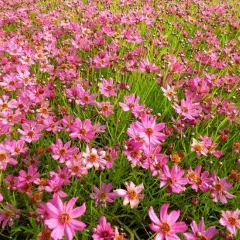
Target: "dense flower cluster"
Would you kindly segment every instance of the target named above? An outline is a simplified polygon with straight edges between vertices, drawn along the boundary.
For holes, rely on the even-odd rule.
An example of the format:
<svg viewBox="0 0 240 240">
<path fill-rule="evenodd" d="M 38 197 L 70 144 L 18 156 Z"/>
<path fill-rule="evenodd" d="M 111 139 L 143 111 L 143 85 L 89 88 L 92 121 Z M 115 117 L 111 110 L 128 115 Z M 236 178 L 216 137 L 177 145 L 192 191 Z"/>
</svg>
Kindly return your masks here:
<svg viewBox="0 0 240 240">
<path fill-rule="evenodd" d="M 127 239 L 184 240 L 240 239 L 240 207 L 239 203 L 240 171 L 240 134 L 239 107 L 240 79 L 239 22 L 236 3 L 232 1 L 176 0 L 167 1 L 139 0 L 62 0 L 52 1 L 30 0 L 0 0 L 0 217 L 0 236 L 21 239 L 55 240 L 66 239 L 122 240 Z"/>
</svg>

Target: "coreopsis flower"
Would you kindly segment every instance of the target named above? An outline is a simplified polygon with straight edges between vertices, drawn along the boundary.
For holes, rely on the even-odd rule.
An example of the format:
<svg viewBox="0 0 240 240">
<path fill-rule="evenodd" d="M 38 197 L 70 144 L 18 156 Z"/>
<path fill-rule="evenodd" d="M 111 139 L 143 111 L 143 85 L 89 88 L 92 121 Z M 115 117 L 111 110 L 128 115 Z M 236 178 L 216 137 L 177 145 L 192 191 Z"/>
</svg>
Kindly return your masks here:
<svg viewBox="0 0 240 240">
<path fill-rule="evenodd" d="M 140 138 L 144 140 L 147 145 L 153 144 L 154 146 L 161 143 L 165 140 L 166 136 L 165 134 L 161 132 L 165 127 L 165 124 L 163 123 L 157 123 L 156 121 L 156 117 L 155 117 L 151 115 L 144 114 L 142 118 L 140 120 L 142 121 L 138 121 L 131 127 L 136 127 L 136 131 L 138 131 L 139 135 Z M 129 134 L 129 129 L 128 132 Z"/>
<path fill-rule="evenodd" d="M 23 170 L 21 170 L 19 171 L 18 182 L 18 186 L 17 184 L 18 188 L 20 188 L 24 186 L 24 185 L 32 183 L 39 179 L 40 175 L 37 168 L 35 166 L 31 165 L 28 168 L 27 172 Z"/>
<path fill-rule="evenodd" d="M 114 97 L 117 96 L 116 91 L 119 89 L 116 87 L 116 83 L 114 83 L 112 79 L 106 80 L 108 79 L 103 79 L 105 80 L 101 80 L 103 81 L 97 85 L 99 85 L 101 94 L 102 94 L 107 97 L 114 96 Z"/>
<path fill-rule="evenodd" d="M 144 107 L 143 105 L 139 105 L 139 98 L 140 100 L 139 96 L 133 95 L 135 94 L 131 94 L 127 96 L 124 96 L 124 103 L 120 102 L 119 103 L 119 107 L 120 105 L 124 112 L 130 111 L 134 113 L 135 112 L 140 112 Z"/>
<path fill-rule="evenodd" d="M 202 109 L 199 103 L 193 103 L 193 100 L 191 98 L 187 97 L 186 100 L 182 99 L 181 98 L 180 104 L 181 102 L 180 106 L 176 103 L 174 103 L 173 107 L 177 113 L 181 115 L 186 119 L 191 120 L 195 120 L 200 114 Z"/>
<path fill-rule="evenodd" d="M 221 211 L 222 217 L 219 221 L 220 224 L 226 227 L 229 232 L 233 235 L 236 236 L 237 234 L 237 230 L 240 229 L 240 220 L 239 218 L 240 214 L 240 210 L 238 209 L 234 210 L 236 211 Z"/>
<path fill-rule="evenodd" d="M 55 196 L 57 197 L 52 200 L 54 201 L 48 202 L 46 204 L 46 208 L 48 215 L 47 219 L 44 220 L 44 224 L 50 229 L 52 229 L 51 236 L 54 240 L 62 239 L 64 237 L 62 236 L 67 236 L 67 240 L 71 240 L 73 239 L 75 234 L 75 230 L 80 231 L 82 231 L 86 226 L 86 224 L 76 219 L 77 218 L 83 215 L 86 210 L 85 202 L 82 206 L 73 209 L 73 207 L 76 202 L 78 198 L 72 198 L 67 202 L 63 203 L 59 196 Z"/>
<path fill-rule="evenodd" d="M 73 138 L 77 138 L 86 142 L 90 142 L 95 136 L 95 132 L 94 127 L 91 123 L 91 120 L 87 119 L 84 121 L 78 118 L 76 118 L 74 122 L 70 128 L 70 137 Z"/>
<path fill-rule="evenodd" d="M 86 151 L 82 153 L 83 160 L 83 164 L 85 165 L 87 169 L 89 169 L 93 167 L 95 167 L 96 170 L 103 169 L 104 169 L 106 164 L 105 155 L 105 151 L 102 150 L 98 151 L 98 150 L 94 148 L 90 148 L 87 144 Z"/>
<path fill-rule="evenodd" d="M 11 156 L 9 152 L 3 144 L 0 144 L 0 170 L 5 170 L 7 167 L 8 163 L 12 165 L 16 165 L 18 161 L 13 158 Z"/>
<path fill-rule="evenodd" d="M 108 117 L 115 112 L 113 110 L 113 105 L 109 102 L 99 102 L 101 103 L 97 103 L 97 106 L 99 109 L 98 113 L 104 115 L 102 116 Z"/>
<path fill-rule="evenodd" d="M 112 190 L 112 184 L 107 184 L 103 182 L 102 181 L 101 186 L 99 190 L 96 186 L 93 186 L 94 193 L 91 194 L 90 197 L 95 200 L 96 204 L 96 205 L 100 204 L 105 207 L 107 203 L 113 203 L 115 198 L 117 197 L 117 194 L 115 192 L 111 192 Z"/>
<path fill-rule="evenodd" d="M 18 132 L 22 135 L 20 139 L 25 141 L 29 143 L 38 141 L 41 136 L 42 136 L 41 132 L 43 129 L 43 125 L 39 124 L 35 123 L 37 122 L 32 122 L 30 123 L 23 123 L 22 125 L 22 129 L 18 129 Z"/>
<path fill-rule="evenodd" d="M 174 193 L 178 193 L 186 190 L 186 188 L 184 187 L 188 182 L 187 178 L 183 178 L 182 176 L 184 175 L 184 170 L 181 169 L 178 165 L 174 165 L 171 170 L 171 172 L 167 164 L 163 166 L 163 171 L 160 177 L 161 181 L 160 184 L 160 188 L 166 185 L 168 185 L 170 189 L 170 191 Z"/>
<path fill-rule="evenodd" d="M 207 149 L 207 153 L 211 155 L 213 155 L 218 158 L 219 158 L 223 155 L 222 152 L 222 151 L 214 149 L 219 145 L 216 143 L 212 143 L 212 137 L 204 136 L 202 137 L 200 137 L 202 141 L 204 148 L 205 149 Z"/>
<path fill-rule="evenodd" d="M 201 155 L 207 156 L 207 152 L 208 152 L 207 148 L 204 146 L 203 142 L 201 142 L 197 141 L 194 137 L 193 140 L 193 142 L 191 146 L 191 151 L 196 152 L 198 158 L 200 158 Z"/>
<path fill-rule="evenodd" d="M 162 92 L 163 90 L 163 95 L 169 99 L 167 100 L 173 100 L 171 99 L 176 100 L 177 100 L 176 92 L 175 91 L 175 87 L 173 86 L 170 87 L 167 83 L 166 89 L 162 87 L 161 88 Z"/>
<path fill-rule="evenodd" d="M 70 148 L 71 144 L 71 141 L 69 141 L 66 143 L 64 145 L 61 139 L 57 139 L 55 144 L 52 143 L 51 145 L 51 149 L 53 154 L 52 153 L 52 158 L 55 160 L 59 160 L 60 163 L 63 163 L 71 158 L 72 154 L 72 148 Z"/>
<path fill-rule="evenodd" d="M 195 170 L 195 171 L 190 168 L 187 173 L 186 176 L 188 179 L 188 183 L 191 185 L 192 189 L 196 191 L 196 193 L 199 189 L 202 191 L 207 192 L 208 190 L 208 185 L 210 184 L 211 180 L 209 176 L 209 172 L 207 171 L 205 171 L 201 173 L 202 166 L 197 166 Z"/>
<path fill-rule="evenodd" d="M 108 222 L 107 221 L 105 216 L 101 216 L 99 220 L 99 224 L 98 224 L 96 229 L 95 230 L 93 235 L 92 236 L 93 240 L 110 240 L 114 238 L 114 232 L 112 227 L 110 223 Z"/>
<path fill-rule="evenodd" d="M 205 240 L 209 240 L 213 238 L 216 234 L 216 228 L 214 227 L 209 227 L 206 231 L 205 228 L 204 219 L 203 216 L 198 226 L 195 221 L 192 221 L 191 225 L 190 225 L 193 232 L 194 233 L 184 233 L 184 236 L 185 240 L 194 240 L 198 239 L 201 240 L 201 239 Z"/>
<path fill-rule="evenodd" d="M 126 205 L 130 203 L 131 208 L 137 208 L 139 203 L 139 199 L 143 199 L 144 197 L 144 195 L 142 194 L 140 194 L 144 188 L 143 184 L 141 184 L 137 186 L 132 182 L 126 182 L 124 183 L 125 185 L 127 190 L 122 189 L 118 189 L 114 191 L 118 196 L 124 198 L 123 205 Z"/>
<path fill-rule="evenodd" d="M 178 219 L 180 215 L 180 210 L 175 211 L 177 210 L 172 211 L 169 215 L 167 212 L 169 207 L 169 204 L 164 204 L 161 206 L 160 213 L 160 218 L 158 218 L 154 211 L 153 207 L 150 207 L 148 214 L 152 222 L 150 225 L 151 230 L 157 233 L 157 234 L 154 239 L 157 240 L 167 240 L 174 239 L 179 240 L 179 238 L 176 233 L 182 233 L 186 231 L 187 229 L 187 225 L 183 222 L 177 222 L 177 218 Z"/>
<path fill-rule="evenodd" d="M 140 63 L 140 67 L 139 65 L 140 72 L 148 72 L 146 73 L 155 72 L 159 72 L 159 68 L 154 64 L 150 64 L 148 60 L 146 58 L 144 61 L 143 59 Z"/>
<path fill-rule="evenodd" d="M 19 212 L 20 214 L 20 210 L 15 208 L 14 207 L 13 205 L 6 203 L 3 207 L 3 209 L 0 209 L 0 223 L 2 227 L 3 230 L 7 224 L 10 228 L 13 224 L 15 219 L 19 219 L 20 217 Z"/>
<path fill-rule="evenodd" d="M 113 240 L 127 240 L 126 235 L 125 233 L 119 233 L 118 227 L 115 227 L 114 235 L 115 233 L 114 238 Z"/>
<path fill-rule="evenodd" d="M 235 197 L 234 195 L 230 194 L 227 190 L 231 188 L 232 186 L 232 184 L 230 183 L 228 183 L 227 178 L 223 178 L 221 179 L 217 176 L 215 171 L 214 171 L 210 180 L 209 190 L 211 194 L 211 198 L 212 197 L 214 202 L 218 202 L 219 199 L 224 204 L 228 203 L 227 202 L 227 198 L 231 199 Z"/>
</svg>

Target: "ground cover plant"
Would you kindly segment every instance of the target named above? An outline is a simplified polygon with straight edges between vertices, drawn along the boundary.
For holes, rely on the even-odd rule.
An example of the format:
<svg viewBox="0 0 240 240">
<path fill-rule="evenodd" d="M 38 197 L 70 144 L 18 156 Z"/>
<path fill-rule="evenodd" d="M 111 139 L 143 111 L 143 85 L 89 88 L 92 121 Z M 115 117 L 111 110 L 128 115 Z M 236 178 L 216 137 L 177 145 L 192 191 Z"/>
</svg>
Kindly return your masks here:
<svg viewBox="0 0 240 240">
<path fill-rule="evenodd" d="M 29 239 L 48 240 L 67 239 L 122 240 L 127 239 L 184 240 L 240 239 L 239 181 L 240 177 L 240 123 L 239 119 L 240 95 L 240 42 L 239 21 L 240 11 L 238 1 L 169 0 L 35 0 L 0 0 L 0 198 L 0 239 Z"/>
</svg>

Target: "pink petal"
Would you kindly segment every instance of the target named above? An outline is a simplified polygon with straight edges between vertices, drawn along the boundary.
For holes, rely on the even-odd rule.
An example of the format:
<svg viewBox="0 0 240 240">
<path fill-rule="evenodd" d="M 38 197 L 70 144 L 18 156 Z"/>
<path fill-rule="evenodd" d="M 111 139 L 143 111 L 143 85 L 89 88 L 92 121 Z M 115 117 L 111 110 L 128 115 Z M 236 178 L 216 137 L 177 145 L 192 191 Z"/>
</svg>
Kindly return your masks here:
<svg viewBox="0 0 240 240">
<path fill-rule="evenodd" d="M 175 223 L 172 227 L 171 225 L 172 230 L 176 233 L 181 232 L 185 232 L 186 231 L 188 227 L 187 226 L 184 222 L 179 222 Z"/>
<path fill-rule="evenodd" d="M 65 231 L 64 231 L 66 235 L 68 240 L 72 240 L 75 234 L 75 233 L 72 227 L 68 224 L 65 226 Z"/>
<path fill-rule="evenodd" d="M 82 215 L 84 215 L 82 214 L 86 211 L 86 207 L 85 202 L 83 205 L 74 209 L 70 212 L 71 217 L 74 218 L 80 217 Z"/>
<path fill-rule="evenodd" d="M 149 212 L 149 216 L 153 223 L 157 224 L 155 225 L 160 225 L 161 223 L 159 219 L 156 215 L 153 209 L 153 207 L 150 207 L 149 210 L 148 214 Z"/>
<path fill-rule="evenodd" d="M 86 226 L 86 224 L 80 221 L 74 219 L 70 219 L 72 220 L 68 223 L 70 224 L 74 227 L 73 228 L 79 231 L 82 231 Z"/>
<path fill-rule="evenodd" d="M 62 239 L 62 238 L 64 234 L 64 227 L 60 225 L 58 226 L 52 231 L 51 236 L 54 240 Z"/>
<path fill-rule="evenodd" d="M 66 206 L 66 212 L 70 212 L 73 208 L 73 207 L 76 202 L 78 198 L 73 198 L 69 200 Z"/>
<path fill-rule="evenodd" d="M 50 216 L 56 218 L 58 218 L 59 214 L 60 214 L 58 209 L 51 203 L 47 202 L 46 205 L 47 211 Z"/>
<path fill-rule="evenodd" d="M 172 211 L 167 217 L 167 222 L 170 226 L 174 224 L 176 222 L 180 215 L 180 211 L 179 210 L 177 211 Z"/>
<path fill-rule="evenodd" d="M 44 224 L 48 226 L 48 228 L 53 229 L 57 227 L 58 224 L 59 226 L 59 220 L 56 218 L 52 218 L 50 219 L 46 219 L 44 222 Z"/>
<path fill-rule="evenodd" d="M 167 212 L 169 205 L 170 204 L 164 204 L 161 206 L 160 213 L 160 217 L 161 221 L 162 221 L 166 222 L 167 220 Z"/>
</svg>

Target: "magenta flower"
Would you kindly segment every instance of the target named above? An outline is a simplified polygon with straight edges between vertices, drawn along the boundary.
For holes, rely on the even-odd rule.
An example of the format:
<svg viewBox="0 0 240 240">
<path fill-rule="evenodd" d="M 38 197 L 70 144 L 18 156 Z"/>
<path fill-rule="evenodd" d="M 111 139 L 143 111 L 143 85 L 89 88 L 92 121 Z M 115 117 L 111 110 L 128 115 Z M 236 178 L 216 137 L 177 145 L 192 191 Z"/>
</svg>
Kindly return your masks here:
<svg viewBox="0 0 240 240">
<path fill-rule="evenodd" d="M 55 240 L 62 239 L 64 235 L 67 236 L 67 240 L 71 240 L 73 239 L 75 234 L 75 230 L 82 231 L 86 226 L 86 224 L 82 222 L 75 219 L 76 218 L 80 217 L 86 210 L 85 202 L 82 206 L 73 209 L 73 207 L 76 202 L 78 198 L 73 198 L 67 202 L 63 203 L 61 199 L 60 199 L 58 195 L 57 197 L 53 199 L 54 203 L 54 205 L 51 201 L 46 203 L 46 209 L 48 213 L 48 217 L 49 218 L 45 219 L 44 223 L 48 228 L 52 229 L 51 237 Z"/>
<path fill-rule="evenodd" d="M 127 189 L 127 190 L 122 189 L 118 189 L 114 191 L 118 196 L 124 198 L 123 205 L 126 205 L 130 203 L 131 208 L 137 208 L 139 203 L 139 199 L 143 199 L 144 197 L 144 195 L 142 194 L 140 194 L 144 188 L 143 184 L 141 184 L 137 186 L 132 182 L 126 182 L 124 183 Z"/>
<path fill-rule="evenodd" d="M 106 80 L 108 79 L 103 79 L 101 83 L 99 83 L 100 90 L 101 94 L 102 94 L 107 97 L 114 96 L 114 97 L 117 96 L 116 91 L 119 89 L 117 88 L 116 87 L 116 83 L 114 83 L 112 79 Z"/>
<path fill-rule="evenodd" d="M 143 59 L 140 63 L 140 72 L 148 72 L 146 73 L 155 72 L 159 72 L 159 68 L 154 64 L 150 64 L 148 60 L 146 58 L 144 61 Z"/>
<path fill-rule="evenodd" d="M 199 103 L 193 103 L 193 100 L 191 98 L 187 97 L 186 96 L 186 100 L 182 99 L 181 100 L 181 106 L 180 106 L 176 103 L 174 103 L 173 107 L 177 113 L 182 115 L 185 119 L 193 120 L 200 115 L 202 109 Z"/>
<path fill-rule="evenodd" d="M 188 174 L 187 172 L 186 176 L 188 179 L 188 183 L 191 184 L 193 190 L 195 190 L 197 192 L 199 189 L 205 192 L 209 191 L 208 190 L 208 186 L 211 181 L 211 179 L 209 177 L 209 173 L 208 171 L 204 171 L 202 174 L 201 171 L 202 167 L 201 166 L 197 166 L 195 170 L 195 171 L 191 169 L 193 168 L 188 169 Z"/>
<path fill-rule="evenodd" d="M 139 137 L 143 139 L 147 145 L 151 144 L 155 145 L 160 144 L 164 139 L 165 141 L 166 135 L 163 133 L 159 131 L 161 131 L 165 128 L 165 124 L 163 123 L 157 123 L 155 117 L 151 115 L 143 114 L 145 115 L 141 118 L 141 122 L 137 121 L 135 125 L 136 129 L 139 133 Z"/>
<path fill-rule="evenodd" d="M 226 227 L 229 232 L 235 236 L 237 235 L 237 229 L 240 229 L 240 218 L 239 220 L 240 210 L 238 209 L 234 210 L 236 211 L 222 211 L 222 217 L 219 221 L 220 224 Z"/>
<path fill-rule="evenodd" d="M 141 105 L 139 105 L 139 99 L 140 99 L 139 97 L 134 95 L 135 94 L 131 94 L 127 96 L 124 96 L 124 103 L 120 102 L 119 101 L 119 106 L 121 106 L 123 110 L 124 112 L 125 110 L 125 112 L 130 110 L 131 111 L 134 113 L 135 112 L 139 112 L 145 107 Z"/>
<path fill-rule="evenodd" d="M 179 210 L 175 211 L 176 210 L 173 211 L 169 214 L 167 214 L 167 209 L 168 211 L 169 204 L 163 204 L 160 210 L 160 218 L 157 217 L 153 209 L 153 207 L 150 207 L 149 212 L 149 216 L 152 221 L 150 225 L 151 230 L 157 233 L 157 234 L 154 239 L 157 240 L 164 240 L 164 239 L 168 240 L 172 239 L 176 240 L 180 240 L 180 239 L 177 235 L 177 233 L 185 232 L 187 229 L 187 225 L 183 222 L 176 222 L 180 215 L 180 211 Z"/>
<path fill-rule="evenodd" d="M 18 129 L 18 132 L 22 134 L 21 139 L 29 143 L 38 141 L 38 139 L 42 136 L 41 131 L 43 130 L 43 126 L 34 122 L 30 122 L 32 123 L 23 123 L 22 125 L 22 129 Z"/>
<path fill-rule="evenodd" d="M 55 160 L 59 160 L 60 163 L 63 163 L 71 158 L 72 153 L 72 149 L 70 148 L 71 142 L 72 141 L 69 141 L 66 143 L 64 145 L 61 139 L 57 139 L 56 142 L 56 144 L 51 144 L 51 149 L 53 153 L 52 158 Z"/>
<path fill-rule="evenodd" d="M 53 196 L 55 197 L 56 196 L 65 197 L 69 196 L 64 192 L 62 191 L 62 187 L 64 180 L 62 179 L 57 175 L 55 175 L 55 176 L 48 180 L 47 183 L 48 184 L 45 188 L 45 191 L 49 192 L 53 192 Z"/>
<path fill-rule="evenodd" d="M 70 128 L 71 134 L 70 132 L 70 137 L 73 138 L 77 138 L 82 140 L 86 142 L 90 142 L 95 136 L 94 126 L 92 125 L 90 120 L 88 119 L 86 119 L 83 123 L 81 119 L 77 118 L 76 118 L 74 123 Z"/>
<path fill-rule="evenodd" d="M 209 227 L 206 231 L 205 228 L 204 219 L 203 216 L 198 226 L 195 221 L 192 221 L 191 225 L 190 225 L 193 232 L 194 233 L 184 233 L 184 236 L 185 240 L 194 240 L 198 239 L 209 240 L 213 238 L 216 234 L 216 228 L 214 227 Z"/>
<path fill-rule="evenodd" d="M 112 184 L 107 184 L 103 182 L 102 181 L 101 186 L 99 190 L 96 186 L 93 186 L 94 193 L 91 194 L 90 197 L 95 200 L 97 206 L 99 203 L 106 207 L 107 202 L 112 203 L 114 202 L 114 200 L 117 196 L 118 195 L 114 192 L 111 192 L 112 188 Z"/>
<path fill-rule="evenodd" d="M 163 172 L 161 175 L 160 180 L 161 178 L 160 188 L 166 185 L 168 185 L 170 188 L 171 192 L 176 193 L 178 193 L 187 189 L 184 187 L 182 187 L 188 183 L 188 182 L 187 178 L 182 178 L 182 177 L 184 174 L 184 170 L 180 169 L 181 168 L 177 165 L 174 165 L 170 171 L 168 166 L 164 164 L 163 168 Z"/>
<path fill-rule="evenodd" d="M 16 185 L 20 188 L 23 187 L 27 184 L 33 183 L 34 182 L 39 179 L 40 175 L 37 168 L 35 166 L 31 165 L 28 168 L 27 172 L 23 170 L 20 170 L 19 172 L 18 181 L 18 185 Z"/>
<path fill-rule="evenodd" d="M 92 236 L 93 240 L 109 240 L 113 239 L 115 234 L 113 228 L 112 228 L 110 223 L 106 221 L 106 217 L 105 216 L 101 216 L 99 220 L 99 224 L 97 226 L 96 230 L 95 230 L 93 235 Z"/>
<path fill-rule="evenodd" d="M 7 224 L 10 228 L 12 226 L 14 222 L 13 220 L 16 219 L 20 218 L 20 214 L 19 216 L 20 211 L 19 209 L 15 209 L 13 205 L 6 203 L 6 205 L 4 205 L 4 209 L 0 209 L 0 224 L 2 225 L 2 229 L 4 229 Z"/>
</svg>

